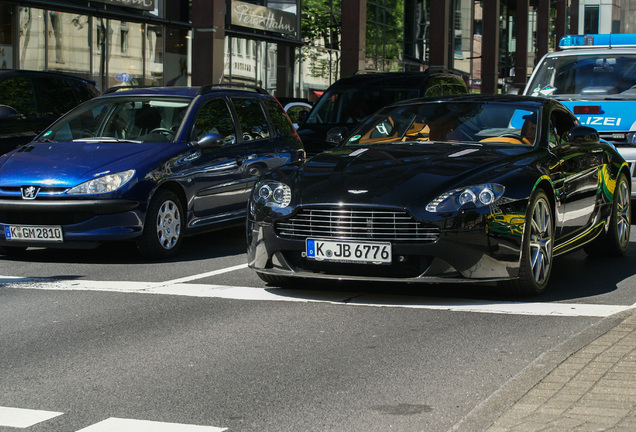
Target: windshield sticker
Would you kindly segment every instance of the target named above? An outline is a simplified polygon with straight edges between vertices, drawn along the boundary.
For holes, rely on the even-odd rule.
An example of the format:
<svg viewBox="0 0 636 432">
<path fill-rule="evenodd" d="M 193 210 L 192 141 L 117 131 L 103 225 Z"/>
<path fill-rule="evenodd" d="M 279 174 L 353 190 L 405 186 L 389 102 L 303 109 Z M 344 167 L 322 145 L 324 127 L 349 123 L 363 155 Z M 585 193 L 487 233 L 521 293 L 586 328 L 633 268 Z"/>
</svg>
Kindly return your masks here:
<svg viewBox="0 0 636 432">
<path fill-rule="evenodd" d="M 361 135 L 355 135 L 348 140 L 351 142 L 353 142 L 359 140 L 361 137 Z"/>
<path fill-rule="evenodd" d="M 46 134 L 45 132 L 43 136 L 45 137 L 51 134 L 53 132 L 49 130 L 48 132 L 47 130 Z"/>
</svg>

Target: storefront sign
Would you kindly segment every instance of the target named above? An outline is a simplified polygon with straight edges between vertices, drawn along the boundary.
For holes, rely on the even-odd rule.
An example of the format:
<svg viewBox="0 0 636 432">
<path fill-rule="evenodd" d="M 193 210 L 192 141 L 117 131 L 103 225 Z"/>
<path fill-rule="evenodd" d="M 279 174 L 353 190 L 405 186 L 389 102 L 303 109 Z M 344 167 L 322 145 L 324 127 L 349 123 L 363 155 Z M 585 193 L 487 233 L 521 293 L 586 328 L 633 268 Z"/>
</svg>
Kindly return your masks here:
<svg viewBox="0 0 636 432">
<path fill-rule="evenodd" d="M 157 0 L 91 0 L 97 2 L 132 8 L 146 10 L 151 11 L 155 10 Z"/>
<path fill-rule="evenodd" d="M 231 23 L 235 25 L 272 32 L 292 35 L 296 35 L 296 15 L 291 13 L 239 1 L 232 0 Z"/>
</svg>

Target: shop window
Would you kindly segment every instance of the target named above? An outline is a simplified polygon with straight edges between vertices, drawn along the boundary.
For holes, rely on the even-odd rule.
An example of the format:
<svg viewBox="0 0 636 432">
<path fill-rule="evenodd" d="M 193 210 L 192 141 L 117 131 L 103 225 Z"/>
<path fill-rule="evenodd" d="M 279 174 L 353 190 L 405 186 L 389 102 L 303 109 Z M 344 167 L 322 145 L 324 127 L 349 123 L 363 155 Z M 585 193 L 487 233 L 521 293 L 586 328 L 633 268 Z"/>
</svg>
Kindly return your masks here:
<svg viewBox="0 0 636 432">
<path fill-rule="evenodd" d="M 189 33 L 187 30 L 169 29 L 167 31 L 164 68 L 164 74 L 167 86 L 176 86 L 189 85 L 190 81 L 188 71 L 187 39 Z"/>
<path fill-rule="evenodd" d="M 49 18 L 49 29 L 47 41 L 48 62 L 47 70 L 68 73 L 85 78 L 90 78 L 90 55 L 88 42 L 89 32 L 88 17 L 84 15 L 49 11 L 47 14 Z"/>
<path fill-rule="evenodd" d="M 8 5 L 0 4 L 0 69 L 13 69 L 13 16 L 14 6 Z"/>
<path fill-rule="evenodd" d="M 127 55 L 128 53 L 129 34 L 128 27 L 128 23 L 124 22 L 121 23 L 120 32 L 120 47 L 122 55 Z"/>
<path fill-rule="evenodd" d="M 19 69 L 45 70 L 45 49 L 46 45 L 45 18 L 45 11 L 38 9 L 27 7 L 19 7 L 19 27 L 18 31 L 19 37 Z"/>
</svg>

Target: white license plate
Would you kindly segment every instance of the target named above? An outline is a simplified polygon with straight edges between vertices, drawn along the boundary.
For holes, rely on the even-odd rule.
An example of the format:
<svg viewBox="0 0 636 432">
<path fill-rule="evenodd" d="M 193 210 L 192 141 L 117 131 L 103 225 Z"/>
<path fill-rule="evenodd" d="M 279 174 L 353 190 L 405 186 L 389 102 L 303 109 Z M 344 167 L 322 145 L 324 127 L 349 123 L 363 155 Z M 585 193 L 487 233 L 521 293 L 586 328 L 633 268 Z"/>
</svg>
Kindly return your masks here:
<svg viewBox="0 0 636 432">
<path fill-rule="evenodd" d="M 52 242 L 63 242 L 62 226 L 49 226 L 27 225 L 5 225 L 4 228 L 6 240 L 15 241 L 29 241 Z"/>
<path fill-rule="evenodd" d="M 324 240 L 320 239 L 306 239 L 306 252 L 307 258 L 311 259 L 328 261 L 376 264 L 390 264 L 392 260 L 392 252 L 390 243 L 378 243 Z"/>
</svg>

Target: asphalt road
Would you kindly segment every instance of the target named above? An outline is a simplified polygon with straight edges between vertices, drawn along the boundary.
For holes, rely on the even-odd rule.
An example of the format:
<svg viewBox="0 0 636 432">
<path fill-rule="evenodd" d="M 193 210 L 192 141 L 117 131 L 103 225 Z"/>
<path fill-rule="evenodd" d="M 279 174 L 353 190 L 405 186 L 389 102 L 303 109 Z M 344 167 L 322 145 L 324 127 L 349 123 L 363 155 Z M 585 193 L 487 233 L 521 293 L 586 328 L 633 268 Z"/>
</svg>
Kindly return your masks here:
<svg viewBox="0 0 636 432">
<path fill-rule="evenodd" d="M 636 302 L 636 233 L 626 257 L 618 259 L 589 259 L 581 251 L 557 259 L 548 292 L 539 298 L 509 299 L 484 286 L 319 283 L 299 285 L 297 289 L 285 290 L 269 287 L 247 268 L 243 231 L 238 228 L 187 239 L 183 253 L 173 261 L 157 263 L 141 261 L 131 245 L 108 246 L 92 251 L 29 250 L 21 259 L 0 259 L 0 432 L 23 430 L 30 432 L 179 431 L 447 431 L 511 379 L 548 353 Z"/>
</svg>

